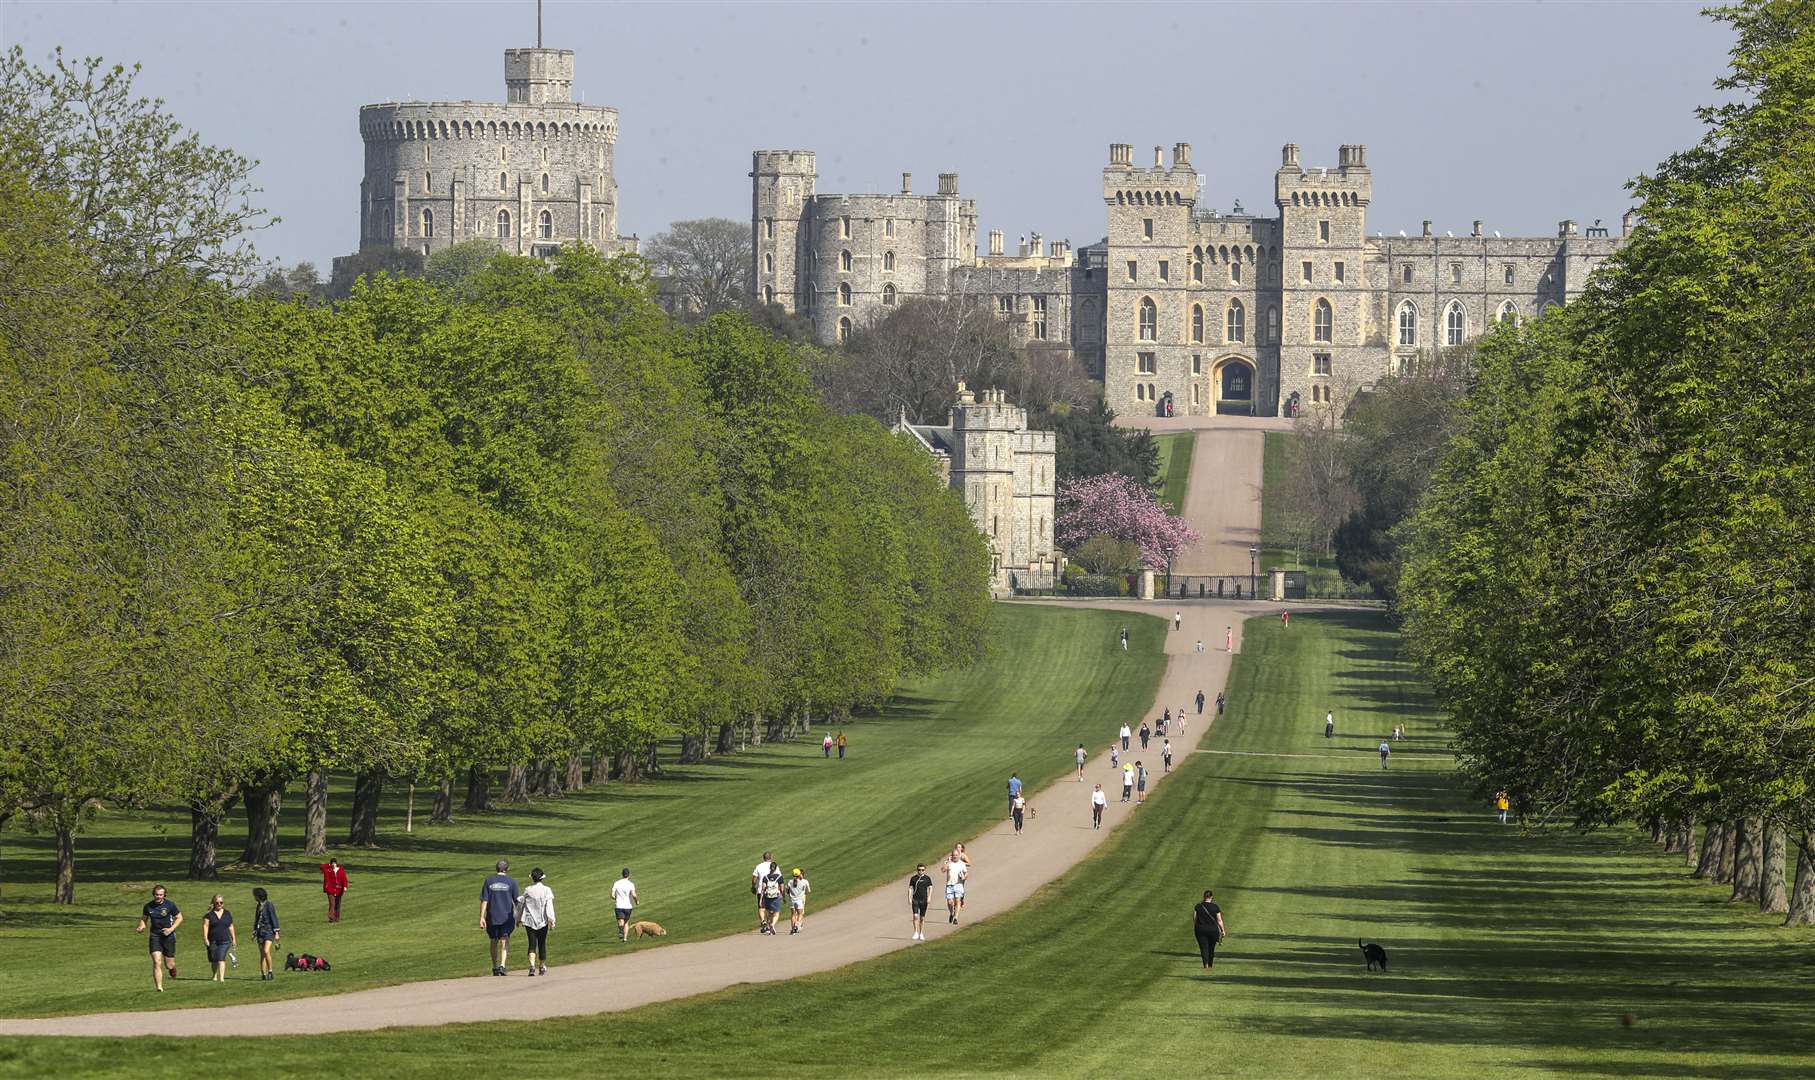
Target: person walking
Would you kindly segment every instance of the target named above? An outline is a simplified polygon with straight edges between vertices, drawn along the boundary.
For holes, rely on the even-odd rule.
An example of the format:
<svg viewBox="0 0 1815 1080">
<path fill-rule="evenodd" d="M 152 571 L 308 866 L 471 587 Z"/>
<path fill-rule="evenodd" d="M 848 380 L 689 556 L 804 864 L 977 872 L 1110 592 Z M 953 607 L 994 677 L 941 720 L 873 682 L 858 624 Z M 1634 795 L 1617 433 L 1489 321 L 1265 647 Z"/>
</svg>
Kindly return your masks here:
<svg viewBox="0 0 1815 1080">
<path fill-rule="evenodd" d="M 1333 711 L 1327 711 L 1324 734 L 1327 739 L 1333 737 L 1334 724 L 1333 719 Z"/>
<path fill-rule="evenodd" d="M 846 735 L 841 730 L 837 735 L 835 741 L 838 759 L 842 760 L 846 757 L 846 753 L 848 742 Z"/>
<path fill-rule="evenodd" d="M 1134 767 L 1132 763 L 1123 765 L 1122 788 L 1121 802 L 1131 802 L 1134 782 Z"/>
<path fill-rule="evenodd" d="M 1199 654 L 1203 654 L 1205 650 L 1204 644 L 1201 639 L 1197 639 L 1195 643 L 1195 652 Z"/>
<path fill-rule="evenodd" d="M 1022 791 L 1022 783 L 1017 773 L 1012 773 L 1007 783 L 1008 813 L 1013 816 L 1015 803 Z"/>
<path fill-rule="evenodd" d="M 1112 742 L 1110 749 L 1110 754 L 1112 766 L 1112 770 L 1119 769 L 1120 765 L 1119 755 L 1120 751 L 1118 745 Z"/>
<path fill-rule="evenodd" d="M 1087 759 L 1087 754 L 1083 744 L 1079 743 L 1074 755 L 1077 777 L 1077 781 L 1081 783 L 1084 777 L 1085 767 Z"/>
<path fill-rule="evenodd" d="M 800 868 L 796 867 L 787 881 L 785 887 L 789 903 L 791 924 L 790 935 L 802 933 L 807 898 L 811 890 L 809 881 L 804 877 Z"/>
<path fill-rule="evenodd" d="M 761 892 L 765 917 L 764 930 L 769 936 L 775 936 L 777 932 L 775 926 L 781 906 L 784 889 L 784 878 L 778 867 L 774 867 L 764 880 Z"/>
<path fill-rule="evenodd" d="M 1175 610 L 1174 625 L 1174 631 L 1178 631 L 1182 625 L 1182 611 Z"/>
<path fill-rule="evenodd" d="M 319 865 L 323 878 L 323 892 L 327 895 L 328 920 L 331 924 L 340 921 L 342 899 L 349 886 L 346 871 L 336 858 L 330 858 L 329 862 Z"/>
<path fill-rule="evenodd" d="M 1023 832 L 1026 806 L 1026 801 L 1024 796 L 1018 793 L 1011 802 L 1011 810 L 1014 826 L 1014 834 L 1018 836 Z"/>
<path fill-rule="evenodd" d="M 831 758 L 834 742 L 833 737 L 830 733 L 826 733 L 822 740 L 822 750 L 823 756 L 827 759 Z"/>
<path fill-rule="evenodd" d="M 1379 746 L 1380 761 L 1382 770 L 1386 770 L 1391 750 L 1389 741 L 1383 739 Z"/>
<path fill-rule="evenodd" d="M 489 939 L 493 975 L 504 976 L 507 972 L 509 938 L 516 928 L 516 905 L 520 890 L 518 882 L 507 874 L 509 864 L 507 859 L 498 859 L 495 864 L 495 873 L 487 877 L 482 884 L 479 915 L 479 925 Z"/>
<path fill-rule="evenodd" d="M 926 872 L 926 865 L 920 862 L 908 883 L 910 894 L 911 940 L 925 941 L 924 921 L 929 905 L 929 893 L 934 881 Z"/>
<path fill-rule="evenodd" d="M 1226 697 L 1225 691 L 1219 690 L 1215 700 L 1216 710 L 1216 717 L 1221 718 L 1224 713 Z"/>
<path fill-rule="evenodd" d="M 281 940 L 281 926 L 273 904 L 264 888 L 256 887 L 251 891 L 255 901 L 254 930 L 255 942 L 259 955 L 262 981 L 272 981 L 275 977 L 273 951 L 275 944 Z"/>
<path fill-rule="evenodd" d="M 1233 653 L 1233 634 L 1232 625 L 1226 627 L 1225 640 L 1225 652 Z"/>
<path fill-rule="evenodd" d="M 763 884 L 771 872 L 775 870 L 775 864 L 769 851 L 764 851 L 760 862 L 754 867 L 751 877 L 751 894 L 756 897 L 756 911 L 759 933 L 763 932 L 766 925 L 766 908 L 763 896 Z"/>
<path fill-rule="evenodd" d="M 1106 794 L 1102 788 L 1101 784 L 1096 784 L 1091 798 L 1093 829 L 1100 829 L 1102 818 L 1107 802 Z"/>
<path fill-rule="evenodd" d="M 1203 970 L 1209 972 L 1213 969 L 1215 947 L 1226 934 L 1221 907 L 1214 901 L 1212 890 L 1206 889 L 1203 894 L 1203 899 L 1193 908 L 1193 931 L 1199 947 Z"/>
<path fill-rule="evenodd" d="M 232 914 L 226 909 L 223 895 L 217 894 L 212 898 L 209 910 L 203 915 L 203 937 L 204 945 L 212 971 L 212 981 L 225 983 L 228 959 L 237 946 L 237 935 Z"/>
<path fill-rule="evenodd" d="M 1289 610 L 1281 610 L 1282 628 L 1289 628 L 1289 624 L 1290 614 Z"/>
<path fill-rule="evenodd" d="M 1195 698 L 1196 710 L 1199 715 L 1202 715 L 1206 699 L 1204 691 L 1201 688 L 1197 693 Z"/>
<path fill-rule="evenodd" d="M 955 925 L 959 923 L 958 913 L 965 890 L 966 865 L 955 850 L 948 857 L 944 867 L 945 887 L 945 895 L 948 907 L 948 922 Z"/>
<path fill-rule="evenodd" d="M 954 845 L 954 855 L 961 865 L 959 877 L 960 889 L 958 900 L 958 912 L 961 917 L 964 913 L 968 888 L 968 877 L 973 868 L 973 864 L 964 844 L 961 842 Z"/>
<path fill-rule="evenodd" d="M 1125 751 L 1130 748 L 1130 742 L 1132 733 L 1128 725 L 1124 722 L 1119 729 L 1120 748 Z"/>
<path fill-rule="evenodd" d="M 1120 629 L 1119 639 L 1122 651 L 1127 652 L 1129 648 L 1129 635 L 1125 626 Z"/>
<path fill-rule="evenodd" d="M 167 890 L 160 884 L 152 889 L 152 899 L 143 906 L 135 933 L 149 933 L 148 943 L 153 972 L 154 988 L 159 992 L 163 991 L 166 971 L 171 979 L 176 979 L 177 929 L 183 921 L 183 916 L 177 905 L 168 899 Z"/>
<path fill-rule="evenodd" d="M 1136 761 L 1136 768 L 1137 805 L 1144 804 L 1144 798 L 1147 787 L 1149 774 L 1142 762 Z"/>
<path fill-rule="evenodd" d="M 547 937 L 556 925 L 555 895 L 552 889 L 545 881 L 545 872 L 539 867 L 531 870 L 531 884 L 522 891 L 520 923 L 525 928 L 529 976 L 547 975 L 546 961 L 548 950 Z"/>
<path fill-rule="evenodd" d="M 1163 773 L 1169 773 L 1172 763 L 1172 759 L 1173 755 L 1169 740 L 1164 740 L 1162 747 Z"/>
<path fill-rule="evenodd" d="M 628 929 L 635 907 L 640 903 L 635 885 L 631 878 L 630 868 L 624 866 L 619 880 L 613 883 L 611 890 L 615 914 L 621 941 L 628 941 Z"/>
<path fill-rule="evenodd" d="M 1151 730 L 1147 722 L 1144 719 L 1139 730 L 1139 737 L 1143 751 L 1148 748 Z"/>
<path fill-rule="evenodd" d="M 1509 796 L 1505 789 L 1500 789 L 1495 794 L 1494 801 L 1499 823 L 1503 825 L 1507 823 L 1510 801 Z"/>
</svg>

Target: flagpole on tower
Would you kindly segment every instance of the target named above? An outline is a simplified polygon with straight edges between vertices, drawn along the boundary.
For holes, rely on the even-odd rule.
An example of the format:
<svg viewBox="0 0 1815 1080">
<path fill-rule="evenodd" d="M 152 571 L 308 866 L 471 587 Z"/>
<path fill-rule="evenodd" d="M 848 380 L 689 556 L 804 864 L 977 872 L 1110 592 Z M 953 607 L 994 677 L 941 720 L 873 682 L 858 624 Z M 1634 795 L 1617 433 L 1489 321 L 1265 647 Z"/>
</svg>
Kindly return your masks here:
<svg viewBox="0 0 1815 1080">
<path fill-rule="evenodd" d="M 536 44 L 538 49 L 542 48 L 543 44 L 542 23 L 542 0 L 537 0 L 537 35 Z"/>
</svg>

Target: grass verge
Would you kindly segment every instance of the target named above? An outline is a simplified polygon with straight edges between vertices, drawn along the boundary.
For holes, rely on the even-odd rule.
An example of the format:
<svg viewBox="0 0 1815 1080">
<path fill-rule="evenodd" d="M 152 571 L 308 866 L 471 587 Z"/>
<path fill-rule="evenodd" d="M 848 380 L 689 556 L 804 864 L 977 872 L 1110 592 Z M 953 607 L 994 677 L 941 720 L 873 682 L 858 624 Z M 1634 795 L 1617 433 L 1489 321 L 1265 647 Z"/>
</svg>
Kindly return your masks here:
<svg viewBox="0 0 1815 1080">
<path fill-rule="evenodd" d="M 1159 450 L 1160 501 L 1174 514 L 1181 514 L 1188 484 L 1197 435 L 1193 432 L 1179 432 L 1156 436 L 1155 441 Z"/>
</svg>

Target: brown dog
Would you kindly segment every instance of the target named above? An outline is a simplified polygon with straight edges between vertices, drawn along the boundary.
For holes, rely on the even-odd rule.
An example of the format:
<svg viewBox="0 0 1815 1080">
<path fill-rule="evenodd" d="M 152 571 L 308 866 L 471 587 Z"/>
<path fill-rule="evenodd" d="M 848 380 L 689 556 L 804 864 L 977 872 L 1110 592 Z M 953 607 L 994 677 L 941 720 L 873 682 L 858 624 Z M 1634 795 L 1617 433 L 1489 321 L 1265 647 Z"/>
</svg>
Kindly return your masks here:
<svg viewBox="0 0 1815 1080">
<path fill-rule="evenodd" d="M 667 932 L 661 925 L 648 921 L 638 921 L 630 924 L 628 930 L 639 938 L 647 936 L 666 936 Z"/>
</svg>

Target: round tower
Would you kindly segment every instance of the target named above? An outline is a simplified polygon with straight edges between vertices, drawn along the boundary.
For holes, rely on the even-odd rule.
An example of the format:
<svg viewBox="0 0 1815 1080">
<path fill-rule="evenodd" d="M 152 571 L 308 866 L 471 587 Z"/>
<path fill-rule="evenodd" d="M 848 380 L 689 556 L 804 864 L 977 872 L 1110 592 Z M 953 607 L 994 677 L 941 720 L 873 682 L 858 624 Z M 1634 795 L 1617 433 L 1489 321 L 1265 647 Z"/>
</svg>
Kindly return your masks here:
<svg viewBox="0 0 1815 1080">
<path fill-rule="evenodd" d="M 813 315 L 807 292 L 808 273 L 806 245 L 810 237 L 810 219 L 816 184 L 816 153 L 802 150 L 754 151 L 751 171 L 753 203 L 753 260 L 750 279 L 751 295 L 759 302 L 780 304 L 786 312 Z"/>
</svg>

